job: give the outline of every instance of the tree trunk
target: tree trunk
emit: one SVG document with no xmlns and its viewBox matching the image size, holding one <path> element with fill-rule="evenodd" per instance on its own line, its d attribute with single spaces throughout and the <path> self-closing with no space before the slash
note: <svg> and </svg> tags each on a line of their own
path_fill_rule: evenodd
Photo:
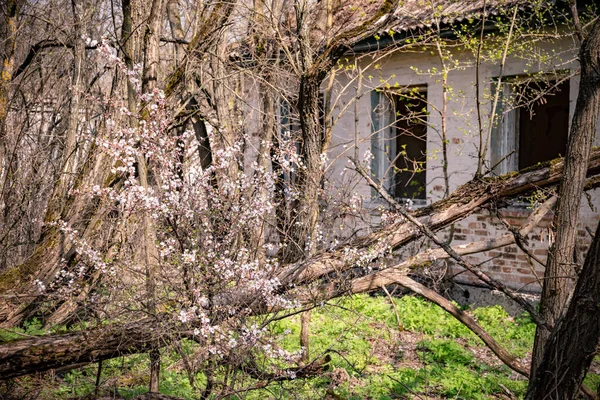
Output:
<svg viewBox="0 0 600 400">
<path fill-rule="evenodd" d="M 183 50 L 181 44 L 185 36 L 181 22 L 180 14 L 179 9 L 179 0 L 167 0 L 166 8 L 168 20 L 172 35 L 176 42 L 174 46 L 175 52 L 175 58 L 176 66 L 178 66 L 181 60 L 183 54 Z"/>
<path fill-rule="evenodd" d="M 101 274 L 100 269 L 93 273 L 91 278 L 80 293 L 73 297 L 65 300 L 45 321 L 44 326 L 50 327 L 63 322 L 68 319 L 94 287 Z M 135 53 L 134 45 L 134 41 L 132 37 L 132 29 L 133 25 L 131 4 L 129 0 L 122 0 L 122 13 L 123 15 L 121 29 L 121 46 L 123 53 L 123 58 L 126 65 L 129 70 L 133 70 L 134 66 L 134 61 L 131 55 Z M 130 126 L 134 126 L 137 123 L 134 116 L 137 111 L 137 103 L 134 85 L 129 79 L 126 79 L 128 108 L 132 115 L 129 120 Z M 99 209 L 102 216 L 102 210 L 104 210 L 111 204 L 102 204 Z"/>
<path fill-rule="evenodd" d="M 107 325 L 101 328 L 72 333 L 67 335 L 35 337 L 0 344 L 0 377 L 7 378 L 63 367 L 75 366 L 121 355 L 137 353 L 149 350 L 153 343 L 166 343 L 169 339 L 161 333 L 163 329 L 152 331 L 154 319 L 145 319 L 136 323 Z M 560 177 L 560 162 L 553 162 L 554 167 L 542 167 L 508 179 L 502 177 L 484 182 L 474 182 L 466 185 L 449 198 L 435 204 L 429 209 L 430 225 L 439 229 L 467 214 L 486 202 L 520 194 L 530 189 L 557 183 Z M 415 257 L 414 264 L 406 263 L 356 279 L 340 287 L 335 283 L 299 294 L 290 294 L 303 304 L 311 304 L 350 293 L 360 293 L 377 289 L 384 285 L 391 284 L 407 274 L 409 266 L 421 264 L 422 257 Z M 301 264 L 287 267 L 282 280 L 282 290 L 318 279 L 323 273 L 346 270 L 354 265 L 344 255 L 351 251 L 350 246 L 343 246 L 336 251 L 315 256 Z M 412 223 L 406 222 L 401 224 L 396 224 L 393 230 L 379 232 L 377 238 L 389 237 L 392 243 L 400 245 L 416 238 L 406 227 L 412 227 Z M 246 308 L 253 301 L 237 293 L 220 293 L 215 303 L 239 304 Z M 502 237 L 500 242 L 484 243 L 455 249 L 463 255 L 480 249 L 485 250 L 493 245 L 507 244 Z M 590 169 L 597 172 L 600 168 L 600 150 L 595 150 L 590 163 Z M 270 310 L 268 306 L 257 304 L 253 312 L 259 314 Z M 366 247 L 355 247 L 353 251 L 368 250 L 370 241 L 360 242 Z M 415 215 L 425 216 L 423 211 L 419 210 Z M 540 217 L 539 213 L 532 221 Z M 154 337 L 151 332 L 158 332 Z"/>
<path fill-rule="evenodd" d="M 460 187 L 448 198 L 418 210 L 412 214 L 417 217 L 427 217 L 428 227 L 433 230 L 439 230 L 463 218 L 491 201 L 498 200 L 525 193 L 531 190 L 557 184 L 562 174 L 563 161 L 558 159 L 541 166 L 519 173 L 493 179 L 468 183 Z M 355 265 L 347 254 L 358 254 L 378 247 L 397 248 L 418 237 L 411 222 L 399 221 L 334 250 L 318 254 L 304 261 L 282 267 L 277 276 L 283 287 L 313 281 L 329 273 L 345 271 Z M 21 320 L 23 311 L 39 294 L 33 282 L 36 278 L 46 284 L 49 275 L 53 277 L 62 253 L 57 256 L 59 233 L 55 230 L 47 233 L 44 240 L 26 263 L 0 274 L 0 290 L 4 295 L 0 300 L 0 323 L 5 327 L 15 326 Z M 93 224 L 92 216 L 96 206 L 92 203 L 73 200 L 72 205 L 67 208 L 70 214 L 63 219 L 80 231 L 85 230 L 76 221 L 86 225 Z M 591 153 L 588 169 L 588 175 L 596 175 L 600 170 L 600 149 L 596 149 Z M 99 173 L 105 171 L 102 162 L 89 167 Z M 81 176 L 91 177 L 95 181 L 99 181 L 95 173 L 84 172 Z M 590 185 L 600 185 L 599 179 L 590 179 Z"/>
<path fill-rule="evenodd" d="M 259 138 L 259 148 L 257 158 L 258 167 L 263 171 L 269 171 L 272 159 L 271 154 L 272 144 L 277 135 L 277 100 L 276 92 L 273 88 L 277 87 L 279 77 L 271 64 L 278 65 L 280 49 L 276 41 L 269 40 L 264 34 L 269 31 L 268 18 L 269 7 L 264 0 L 254 1 L 253 16 L 249 29 L 252 33 L 254 52 L 262 67 L 260 71 L 260 96 L 261 110 Z M 267 215 L 263 214 L 259 224 L 250 232 L 251 247 L 255 252 L 255 258 L 260 262 L 265 262 L 266 258 L 265 240 Z M 260 196 L 265 202 L 270 200 L 271 195 L 266 188 L 262 186 Z M 278 19 L 279 15 L 271 15 L 274 20 Z M 284 202 L 276 207 L 286 207 Z"/>
<path fill-rule="evenodd" d="M 321 181 L 323 176 L 322 153 L 322 138 L 318 106 L 320 85 L 324 77 L 319 75 L 306 75 L 301 78 L 298 105 L 299 117 L 302 135 L 300 146 L 300 153 L 303 165 L 298 168 L 297 183 L 299 197 L 292 207 L 291 227 L 282 258 L 286 262 L 295 262 L 314 252 L 316 230 L 319 214 L 319 197 L 321 189 Z"/>
<path fill-rule="evenodd" d="M 62 168 L 61 173 L 53 191 L 52 198 L 48 206 L 45 218 L 45 222 L 53 222 L 59 219 L 63 213 L 63 210 L 69 198 L 68 194 L 77 172 L 77 161 L 76 152 L 78 131 L 77 130 L 80 119 L 80 105 L 82 93 L 83 69 L 85 61 L 85 45 L 83 41 L 84 26 L 82 20 L 85 9 L 79 0 L 71 0 L 71 4 L 73 19 L 73 33 L 74 37 L 73 58 L 73 71 L 71 79 L 71 89 L 69 114 L 67 120 L 67 127 L 64 141 L 65 143 L 62 156 Z"/>
<path fill-rule="evenodd" d="M 159 52 L 159 43 L 164 14 L 163 9 L 163 0 L 153 0 L 151 6 L 144 35 L 142 48 L 143 56 L 142 94 L 151 93 L 156 87 L 158 76 Z M 146 281 L 146 304 L 147 312 L 153 317 L 156 313 L 156 275 L 158 268 L 159 256 L 156 244 L 156 233 L 149 210 L 144 210 L 143 221 L 143 227 L 142 260 L 145 265 Z M 149 353 L 150 363 L 150 370 L 149 393 L 159 393 L 160 357 L 159 344 L 154 342 Z M 138 170 L 140 186 L 147 191 L 150 187 L 147 160 L 143 154 L 138 157 Z"/>
<path fill-rule="evenodd" d="M 41 337 L 35 337 L 10 342 L 0 345 L 0 373 L 1 379 L 7 379 L 28 374 L 69 366 L 79 366 L 124 355 L 137 353 L 148 350 L 153 346 L 157 339 L 166 340 L 157 330 L 153 319 L 146 319 L 126 324 L 117 324 L 110 326 L 103 326 L 85 331 L 62 335 L 56 335 Z"/>
<path fill-rule="evenodd" d="M 8 175 L 7 148 L 6 144 L 7 126 L 7 122 L 10 94 L 9 88 L 13 78 L 14 66 L 14 58 L 16 50 L 17 18 L 19 11 L 19 6 L 16 0 L 8 0 L 6 5 L 7 9 L 5 14 L 6 34 L 2 41 L 4 42 L 4 54 L 2 60 L 2 68 L 0 72 L 0 183 L 4 182 Z M 6 255 L 2 251 L 0 254 L 0 270 L 6 269 Z M 0 214 L 0 227 L 4 227 L 6 220 L 4 212 Z M 5 207 L 4 184 L 1 184 L 2 190 L 1 206 Z"/>
<path fill-rule="evenodd" d="M 328 38 L 325 45 L 315 51 L 314 44 L 308 29 L 308 19 L 313 17 L 307 15 L 304 8 L 295 3 L 298 30 L 296 31 L 299 59 L 296 67 L 299 72 L 298 108 L 300 125 L 302 134 L 300 146 L 301 159 L 304 165 L 298 168 L 297 182 L 300 194 L 297 202 L 292 205 L 292 213 L 290 234 L 286 241 L 287 246 L 283 250 L 282 259 L 286 262 L 294 262 L 314 252 L 316 228 L 319 216 L 319 198 L 324 169 L 322 155 L 327 149 L 328 139 L 324 133 L 320 121 L 319 102 L 320 86 L 335 64 L 354 43 L 377 32 L 386 25 L 397 6 L 399 0 L 384 0 L 375 13 L 356 27 L 340 32 L 325 32 L 335 36 Z M 322 20 L 326 27 L 331 24 Z M 329 18 L 326 12 L 324 17 Z"/>
<path fill-rule="evenodd" d="M 301 313 L 301 325 L 300 342 L 300 346 L 303 351 L 302 357 L 301 358 L 301 362 L 308 363 L 310 359 L 309 343 L 310 335 L 310 325 L 311 311 L 309 310 Z"/>
<path fill-rule="evenodd" d="M 299 199 L 292 203 L 291 218 L 291 225 L 282 258 L 285 262 L 294 262 L 313 255 L 317 250 L 317 229 L 319 217 L 319 200 L 324 168 L 322 159 L 323 151 L 323 138 L 322 127 L 319 118 L 319 102 L 320 86 L 326 74 L 321 72 L 314 75 L 309 73 L 301 77 L 298 106 L 299 116 L 302 135 L 301 144 L 301 158 L 304 164 L 298 168 L 298 183 Z M 300 344 L 304 351 L 302 359 L 306 363 L 309 359 L 310 311 L 306 311 L 301 314 L 301 327 Z"/>
<path fill-rule="evenodd" d="M 565 277 L 574 275 L 576 262 L 574 255 L 576 244 L 578 219 L 582 193 L 586 179 L 587 165 L 600 113 L 600 79 L 599 75 L 600 61 L 600 22 L 596 21 L 588 37 L 583 43 L 580 51 L 581 77 L 578 96 L 566 153 L 564 171 L 559 190 L 559 197 L 554 222 L 556 229 L 555 241 L 549 253 L 544 278 L 544 282 L 540 304 L 540 314 L 550 326 L 554 325 L 567 305 L 571 280 Z M 545 344 L 550 334 L 547 330 L 537 328 L 532 363 L 532 377 L 543 356 Z"/>
<path fill-rule="evenodd" d="M 598 304 L 600 297 L 600 223 L 588 253 L 571 301 L 565 315 L 558 323 L 547 341 L 544 355 L 535 371 L 529 385 L 525 400 L 554 400 L 575 399 L 578 392 L 595 355 L 600 336 L 600 308 Z"/>
</svg>

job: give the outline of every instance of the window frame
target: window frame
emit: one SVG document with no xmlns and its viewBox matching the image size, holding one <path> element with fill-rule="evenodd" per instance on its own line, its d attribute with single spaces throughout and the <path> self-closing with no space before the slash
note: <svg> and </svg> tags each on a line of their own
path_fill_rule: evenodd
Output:
<svg viewBox="0 0 600 400">
<path fill-rule="evenodd" d="M 427 194 L 427 168 L 424 169 L 425 179 L 424 198 L 397 198 L 393 192 L 395 186 L 395 174 L 393 170 L 398 154 L 397 146 L 396 107 L 397 97 L 405 95 L 415 91 L 425 94 L 424 99 L 426 106 L 426 113 L 427 119 L 424 123 L 426 128 L 425 139 L 425 153 L 427 149 L 427 140 L 429 128 L 429 119 L 430 109 L 427 98 L 430 89 L 427 84 L 407 85 L 399 88 L 377 88 L 371 91 L 371 144 L 370 148 L 371 154 L 371 175 L 389 193 L 396 199 L 404 203 L 411 203 L 415 206 L 419 207 L 427 205 L 429 201 Z M 375 189 L 371 189 L 371 199 L 377 201 L 380 197 Z"/>
<path fill-rule="evenodd" d="M 570 83 L 567 101 L 569 117 L 571 109 L 570 103 L 571 99 L 570 93 L 571 75 L 568 70 L 560 70 L 550 73 L 545 73 L 537 76 L 523 75 L 514 75 L 502 77 L 500 92 L 494 113 L 494 123 L 490 136 L 490 168 L 494 175 L 503 175 L 512 172 L 519 171 L 520 157 L 520 114 L 525 105 L 513 106 L 509 111 L 504 111 L 505 106 L 512 103 L 507 101 L 507 96 L 511 101 L 515 95 L 514 87 L 520 83 L 535 82 L 552 82 L 552 88 L 556 88 L 566 81 Z M 495 94 L 500 76 L 492 79 L 492 88 L 491 93 Z M 569 134 L 567 127 L 567 139 Z"/>
</svg>

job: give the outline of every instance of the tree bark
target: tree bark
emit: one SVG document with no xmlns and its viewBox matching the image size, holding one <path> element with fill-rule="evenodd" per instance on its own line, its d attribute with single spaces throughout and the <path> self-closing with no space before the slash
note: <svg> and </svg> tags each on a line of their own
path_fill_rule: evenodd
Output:
<svg viewBox="0 0 600 400">
<path fill-rule="evenodd" d="M 327 149 L 328 140 L 319 121 L 319 98 L 321 84 L 333 66 L 353 44 L 385 27 L 398 4 L 398 0 L 383 0 L 377 12 L 359 25 L 348 29 L 327 40 L 323 48 L 315 51 L 308 25 L 308 16 L 305 10 L 296 5 L 297 42 L 299 53 L 299 61 L 296 67 L 299 72 L 298 111 L 302 136 L 300 146 L 300 153 L 304 165 L 298 169 L 297 181 L 300 198 L 292 206 L 292 213 L 290 234 L 282 254 L 282 259 L 286 262 L 294 262 L 314 252 L 316 228 L 319 217 L 319 197 L 324 170 L 322 156 Z"/>
<path fill-rule="evenodd" d="M 0 376 L 5 379 L 30 373 L 44 371 L 49 369 L 75 367 L 88 363 L 121 355 L 137 353 L 150 350 L 152 343 L 165 343 L 169 340 L 163 329 L 156 329 L 155 320 L 149 318 L 130 324 L 117 323 L 96 329 L 77 332 L 66 335 L 51 335 L 8 342 L 0 345 Z M 502 177 L 484 182 L 470 183 L 458 191 L 463 195 L 456 198 L 452 196 L 448 199 L 433 205 L 432 209 L 442 210 L 444 216 L 432 214 L 430 220 L 438 230 L 442 221 L 451 222 L 467 212 L 464 204 L 458 204 L 459 199 L 472 206 L 472 210 L 488 201 L 522 193 L 539 185 L 544 186 L 557 182 L 560 177 L 560 167 L 552 168 L 546 166 L 522 174 L 518 174 L 509 179 Z M 333 283 L 319 288 L 299 293 L 289 293 L 293 297 L 306 305 L 351 293 L 361 293 L 378 289 L 382 286 L 394 283 L 407 274 L 411 265 L 402 263 L 395 267 L 351 280 L 341 285 Z M 289 267 L 281 289 L 317 280 L 327 269 L 331 272 L 343 270 L 354 266 L 343 258 L 344 250 L 337 250 L 342 253 L 330 258 L 324 258 L 327 253 L 316 256 L 302 264 Z M 222 293 L 220 301 L 239 304 L 243 307 L 254 303 L 242 294 L 232 293 Z M 412 236 L 406 233 L 402 224 L 395 226 L 396 230 L 386 232 L 398 243 L 407 243 Z M 593 171 L 600 169 L 600 152 L 594 150 L 590 164 Z M 257 304 L 253 312 L 258 314 L 270 311 L 268 306 Z M 463 251 L 468 252 L 478 248 L 488 249 L 481 243 L 463 249 L 457 248 L 457 252 Z M 541 217 L 539 213 L 526 226 L 530 227 L 534 220 Z M 420 265 L 422 258 L 416 256 L 416 265 Z M 423 216 L 421 210 L 414 214 Z M 557 165 L 561 162 L 555 162 L 550 165 Z M 347 245 L 341 249 L 348 249 Z M 454 202 L 448 203 L 451 198 Z"/>
<path fill-rule="evenodd" d="M 319 199 L 323 174 L 322 156 L 323 150 L 321 128 L 318 108 L 320 85 L 326 74 L 321 72 L 315 75 L 307 74 L 301 77 L 298 104 L 299 117 L 302 134 L 300 146 L 300 153 L 304 165 L 298 168 L 297 179 L 298 184 L 299 198 L 292 206 L 291 228 L 289 236 L 286 240 L 286 245 L 283 250 L 282 258 L 284 262 L 295 262 L 315 252 L 316 229 L 319 216 Z"/>
<path fill-rule="evenodd" d="M 563 159 L 556 159 L 537 167 L 499 177 L 469 182 L 461 186 L 447 198 L 413 212 L 413 217 L 426 218 L 425 224 L 429 229 L 436 231 L 464 218 L 481 207 L 491 202 L 519 195 L 538 188 L 557 184 L 562 176 Z M 331 273 L 345 271 L 354 265 L 353 258 L 349 254 L 363 255 L 360 251 L 383 249 L 396 249 L 420 236 L 410 221 L 400 220 L 373 233 L 357 239 L 347 245 L 343 245 L 334 250 L 320 253 L 304 261 L 287 266 L 277 275 L 283 286 L 308 282 Z M 588 166 L 588 175 L 594 175 L 600 172 L 600 149 L 595 149 L 591 154 Z M 596 186 L 600 183 L 591 178 L 590 183 Z"/>
<path fill-rule="evenodd" d="M 181 22 L 180 14 L 179 9 L 179 0 L 167 0 L 166 11 L 167 17 L 173 38 L 178 42 L 174 44 L 176 66 L 178 66 L 182 57 L 183 51 L 181 44 L 185 38 L 185 36 Z"/>
<path fill-rule="evenodd" d="M 81 0 L 71 0 L 71 5 L 73 20 L 73 71 L 71 79 L 71 86 L 70 105 L 64 142 L 64 147 L 62 157 L 62 166 L 61 173 L 58 180 L 55 185 L 50 203 L 46 212 L 45 221 L 49 222 L 53 222 L 59 219 L 63 213 L 64 208 L 69 198 L 68 193 L 76 175 L 77 163 L 76 150 L 77 146 L 78 124 L 80 120 L 80 104 L 82 95 L 83 81 L 83 65 L 85 61 L 85 45 L 82 38 L 84 31 L 83 20 L 85 11 L 85 7 L 81 4 Z"/>
<path fill-rule="evenodd" d="M 7 7 L 5 15 L 6 36 L 2 38 L 4 43 L 4 53 L 2 59 L 2 68 L 0 72 L 0 182 L 4 182 L 8 172 L 8 166 L 6 161 L 7 149 L 6 145 L 7 123 L 10 93 L 10 85 L 13 78 L 14 66 L 14 58 L 16 50 L 17 19 L 19 12 L 19 5 L 17 0 L 8 0 L 6 6 Z M 0 256 L 0 271 L 6 267 L 6 258 L 3 251 Z M 4 194 L 4 185 L 2 185 L 1 197 L 2 205 L 6 208 Z M 4 213 L 0 213 L 0 227 L 4 227 L 5 219 Z"/>
<path fill-rule="evenodd" d="M 166 340 L 165 336 L 157 330 L 154 319 L 147 319 L 124 324 L 119 324 L 103 326 L 85 331 L 62 335 L 52 335 L 13 341 L 0 345 L 0 379 L 9 379 L 15 377 L 67 366 L 80 366 L 106 359 L 150 350 L 157 340 Z"/>
<path fill-rule="evenodd" d="M 563 277 L 574 275 L 577 262 L 574 257 L 577 235 L 577 227 L 582 193 L 586 180 L 587 165 L 600 113 L 600 22 L 596 21 L 589 35 L 583 43 L 580 52 L 581 76 L 578 96 L 566 152 L 564 172 L 559 188 L 559 197 L 554 222 L 556 229 L 555 241 L 549 253 L 544 278 L 544 282 L 540 304 L 540 314 L 550 325 L 554 325 L 567 305 L 571 280 Z M 545 344 L 550 334 L 547 330 L 537 328 L 532 363 L 532 377 L 543 356 Z"/>
<path fill-rule="evenodd" d="M 163 23 L 164 5 L 163 0 L 153 0 L 151 6 L 142 45 L 143 59 L 142 90 L 143 94 L 151 93 L 156 87 L 158 77 L 159 49 L 160 37 Z M 142 257 L 146 272 L 146 307 L 149 314 L 154 316 L 156 312 L 156 274 L 158 269 L 159 255 L 156 246 L 156 231 L 149 210 L 144 210 L 143 221 L 143 230 Z M 151 343 L 152 348 L 149 353 L 150 365 L 149 393 L 159 393 L 160 360 L 159 343 Z M 149 182 L 148 164 L 145 155 L 139 155 L 138 160 L 138 170 L 140 186 L 147 191 L 150 187 Z"/>
<path fill-rule="evenodd" d="M 307 363 L 310 359 L 310 348 L 309 344 L 310 334 L 310 327 L 311 311 L 309 310 L 301 313 L 301 323 L 300 342 L 300 346 L 303 351 L 301 359 L 302 362 Z"/>
<path fill-rule="evenodd" d="M 597 349 L 600 337 L 600 308 L 598 304 L 600 297 L 600 224 L 599 224 L 576 286 L 573 297 L 566 313 L 560 320 L 547 341 L 543 357 L 530 382 L 525 400 L 553 400 L 574 399 L 579 391 Z"/>
</svg>

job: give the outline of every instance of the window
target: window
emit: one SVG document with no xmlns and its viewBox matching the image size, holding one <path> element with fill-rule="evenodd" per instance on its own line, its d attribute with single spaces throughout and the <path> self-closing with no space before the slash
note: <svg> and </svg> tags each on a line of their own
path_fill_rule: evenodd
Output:
<svg viewBox="0 0 600 400">
<path fill-rule="evenodd" d="M 495 174 L 502 174 L 536 165 L 541 162 L 556 158 L 565 154 L 568 134 L 569 118 L 569 81 L 542 81 L 513 79 L 502 84 L 499 103 L 497 109 L 502 110 L 502 114 L 497 116 L 497 123 L 492 132 L 491 143 L 491 161 Z"/>
<path fill-rule="evenodd" d="M 398 199 L 426 200 L 426 171 L 427 163 L 426 158 L 427 136 L 427 93 L 426 86 L 417 86 L 394 91 L 382 90 L 371 91 L 372 121 L 371 152 L 373 156 L 371 163 L 372 175 L 379 180 L 388 192 Z"/>
</svg>

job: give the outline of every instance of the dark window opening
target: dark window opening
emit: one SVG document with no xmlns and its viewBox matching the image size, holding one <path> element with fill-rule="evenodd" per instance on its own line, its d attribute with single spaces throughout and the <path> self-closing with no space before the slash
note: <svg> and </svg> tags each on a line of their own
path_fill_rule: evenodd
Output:
<svg viewBox="0 0 600 400">
<path fill-rule="evenodd" d="M 569 115 L 569 81 L 567 80 L 557 85 L 556 82 L 531 82 L 521 86 L 517 89 L 522 95 L 531 97 L 532 104 L 528 107 L 519 107 L 518 122 L 519 135 L 518 144 L 518 168 L 522 169 L 565 155 L 568 135 Z M 556 88 L 551 89 L 553 93 L 536 99 L 542 93 L 555 85 Z"/>
<path fill-rule="evenodd" d="M 394 96 L 394 101 L 396 120 L 393 129 L 395 144 L 394 174 L 391 191 L 396 198 L 413 199 L 426 199 L 426 176 L 427 162 L 426 158 L 427 142 L 427 92 L 420 87 L 408 93 Z"/>
</svg>

